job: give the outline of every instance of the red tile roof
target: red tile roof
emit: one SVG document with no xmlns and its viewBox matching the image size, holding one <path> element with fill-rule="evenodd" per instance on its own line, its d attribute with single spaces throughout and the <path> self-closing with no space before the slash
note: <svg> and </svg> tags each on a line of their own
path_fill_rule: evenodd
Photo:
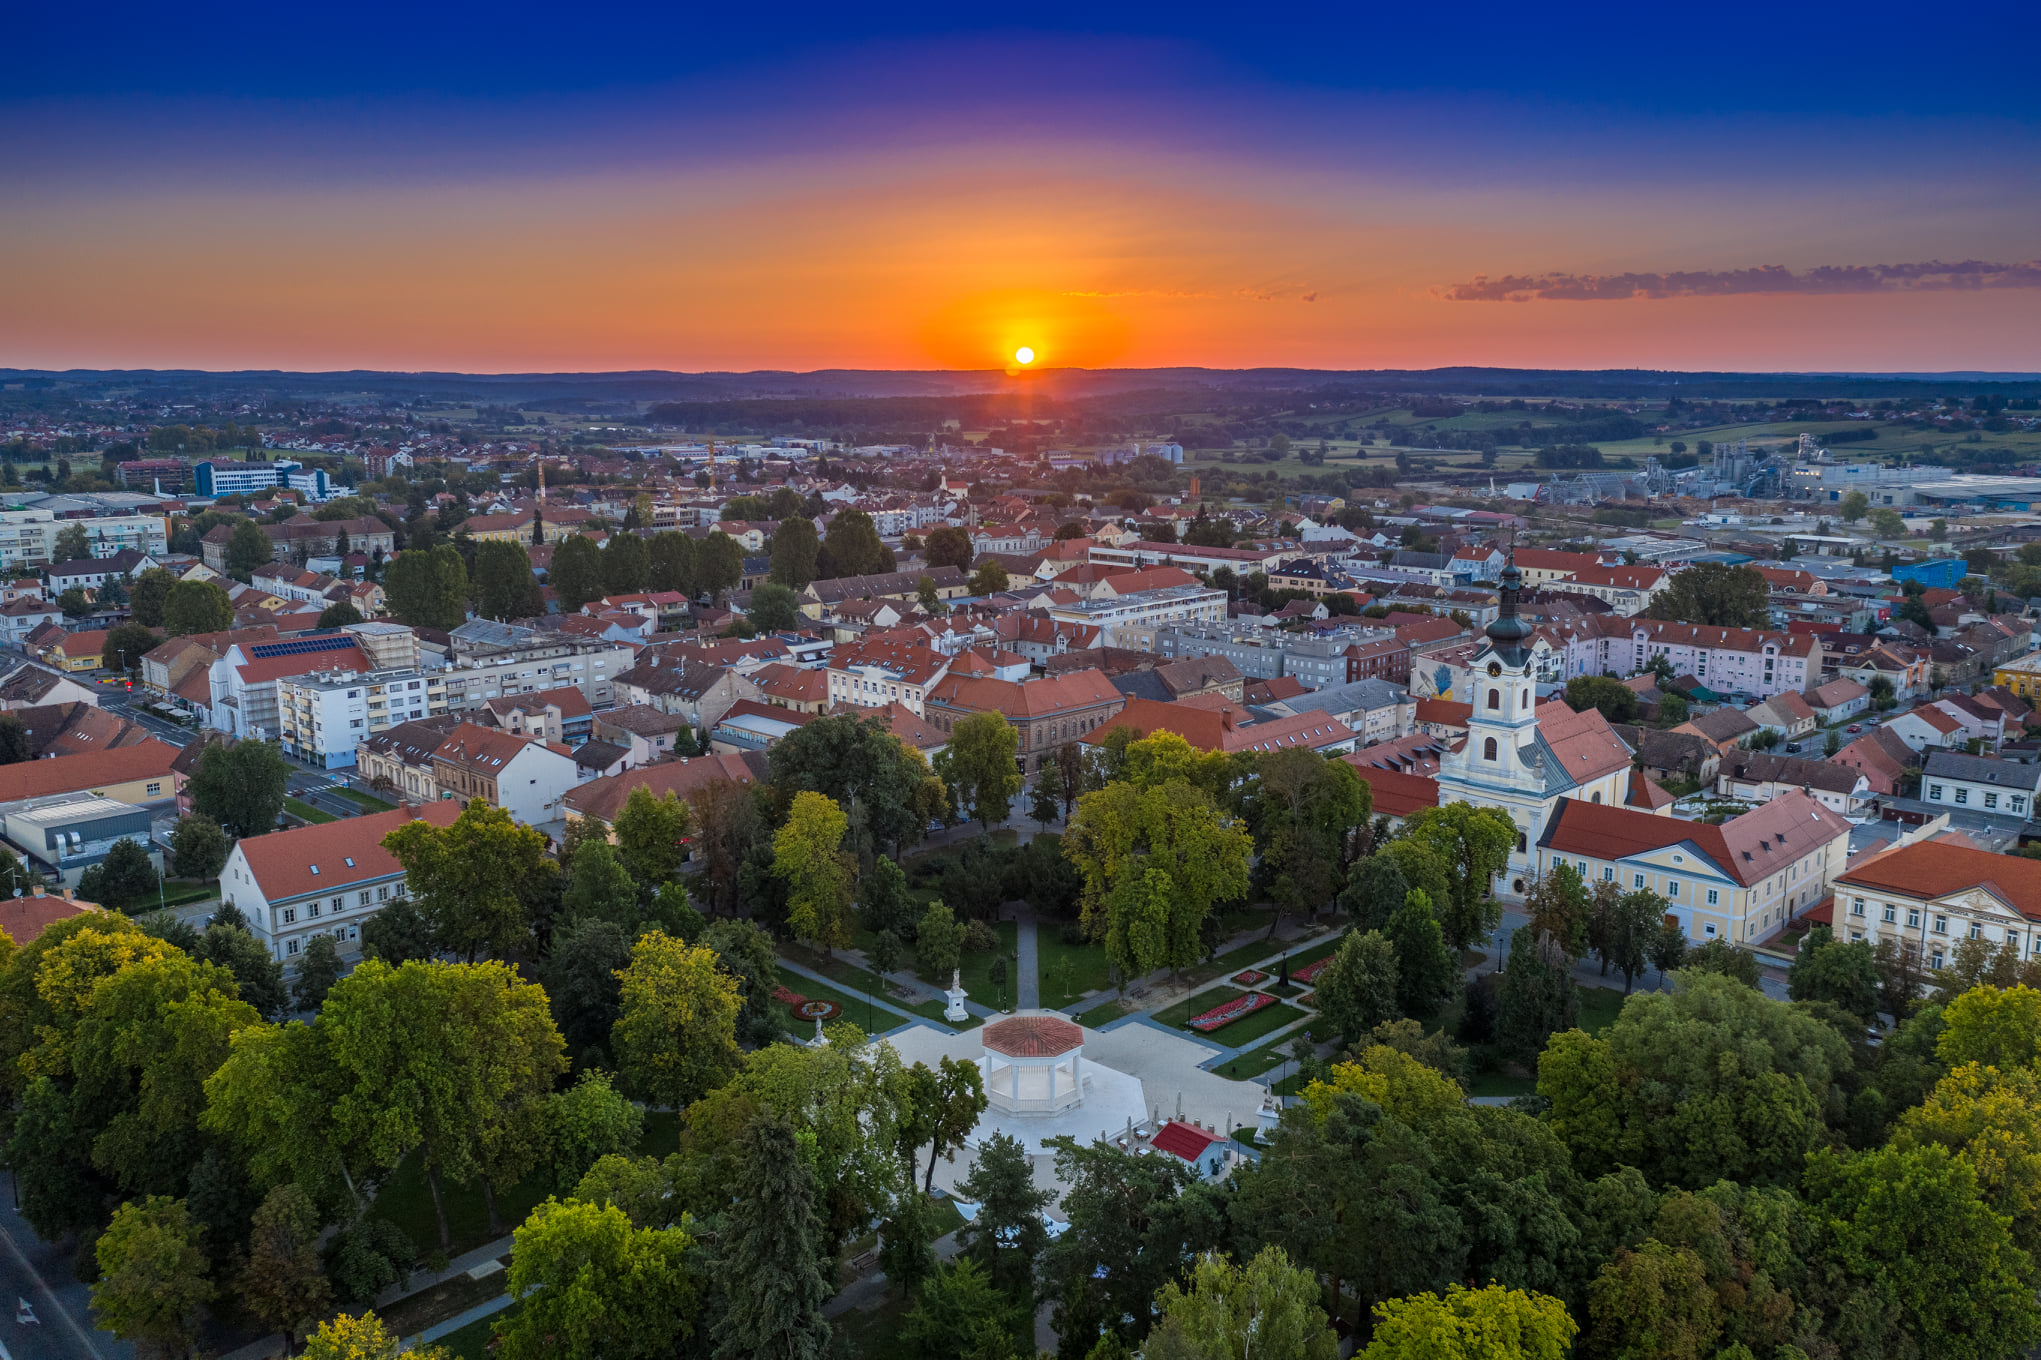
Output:
<svg viewBox="0 0 2041 1360">
<path fill-rule="evenodd" d="M 928 692 L 928 701 L 970 711 L 1000 711 L 1010 718 L 1038 718 L 1104 704 L 1118 704 L 1124 696 L 1099 669 L 1088 669 L 1014 683 L 989 677 L 946 676 Z"/>
<path fill-rule="evenodd" d="M 256 659 L 237 667 L 243 684 L 260 684 L 275 680 L 324 672 L 366 672 L 372 669 L 370 661 L 357 645 L 341 649 Z"/>
<path fill-rule="evenodd" d="M 401 874 L 403 866 L 381 845 L 384 836 L 416 819 L 444 828 L 458 818 L 462 806 L 455 800 L 443 800 L 412 809 L 405 808 L 244 838 L 238 844 L 265 898 L 273 903 Z"/>
<path fill-rule="evenodd" d="M 1982 886 L 2027 918 L 2041 920 L 2041 875 L 2028 868 L 2030 862 L 1938 839 L 1916 842 L 1878 854 L 1850 868 L 1836 879 L 1837 885 L 1890 892 L 1925 901 Z"/>
<path fill-rule="evenodd" d="M 566 807 L 583 815 L 606 822 L 613 821 L 634 789 L 642 786 L 660 798 L 670 792 L 683 799 L 710 784 L 728 780 L 747 785 L 762 777 L 763 757 L 756 773 L 744 755 L 707 755 L 656 763 L 590 781 L 568 792 L 562 801 Z"/>
<path fill-rule="evenodd" d="M 152 778 L 169 780 L 179 748 L 151 738 L 130 746 L 0 766 L 0 802 L 104 788 Z"/>
<path fill-rule="evenodd" d="M 982 1043 L 985 1049 L 1011 1057 L 1049 1057 L 1059 1055 L 1081 1047 L 1084 1041 L 1082 1029 L 1074 1023 L 1061 1017 L 1045 1015 L 1023 1015 L 993 1022 L 981 1029 Z"/>
<path fill-rule="evenodd" d="M 1371 788 L 1374 814 L 1402 818 L 1423 807 L 1439 806 L 1439 789 L 1436 779 L 1422 775 L 1398 772 L 1364 764 L 1359 752 L 1341 757 L 1355 766 L 1360 778 Z"/>
<path fill-rule="evenodd" d="M 1159 1129 L 1151 1143 L 1156 1150 L 1174 1155 L 1187 1162 L 1195 1162 L 1212 1145 L 1224 1140 L 1224 1136 L 1215 1132 L 1207 1131 L 1181 1121 L 1172 1120 Z"/>
<path fill-rule="evenodd" d="M 95 904 L 49 894 L 38 888 L 33 895 L 0 899 L 0 926 L 16 948 L 30 944 L 51 925 L 79 914 L 104 909 Z"/>
</svg>

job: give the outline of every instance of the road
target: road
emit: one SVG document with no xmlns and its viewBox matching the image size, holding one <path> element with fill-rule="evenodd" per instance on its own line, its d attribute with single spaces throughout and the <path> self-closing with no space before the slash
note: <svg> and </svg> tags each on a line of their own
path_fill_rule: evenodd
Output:
<svg viewBox="0 0 2041 1360">
<path fill-rule="evenodd" d="M 89 1289 L 74 1279 L 69 1252 L 39 1240 L 13 1207 L 11 1176 L 0 1172 L 0 1343 L 12 1360 L 133 1360 L 133 1347 L 92 1326 L 89 1310 Z M 28 1326 L 15 1321 L 15 1304 L 26 1298 L 40 1322 Z"/>
</svg>

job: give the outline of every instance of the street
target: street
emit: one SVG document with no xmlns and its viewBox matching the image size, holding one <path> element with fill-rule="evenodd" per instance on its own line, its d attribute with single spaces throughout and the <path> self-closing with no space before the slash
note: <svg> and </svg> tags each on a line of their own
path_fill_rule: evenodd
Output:
<svg viewBox="0 0 2041 1360">
<path fill-rule="evenodd" d="M 74 1279 L 70 1253 L 55 1245 L 42 1242 L 14 1208 L 11 1174 L 0 1172 L 0 1343 L 11 1360 L 132 1360 L 133 1347 L 92 1326 L 89 1310 L 89 1288 Z M 15 1320 L 18 1299 L 30 1303 L 39 1322 L 26 1325 Z"/>
</svg>

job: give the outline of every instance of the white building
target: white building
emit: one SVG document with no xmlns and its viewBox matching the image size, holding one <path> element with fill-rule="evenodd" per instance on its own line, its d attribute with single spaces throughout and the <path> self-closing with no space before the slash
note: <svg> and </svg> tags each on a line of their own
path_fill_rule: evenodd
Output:
<svg viewBox="0 0 2041 1360">
<path fill-rule="evenodd" d="M 443 679 L 408 669 L 367 671 L 325 671 L 277 680 L 278 735 L 286 753 L 329 769 L 354 766 L 358 744 L 367 737 L 397 724 L 447 711 Z"/>
<path fill-rule="evenodd" d="M 30 567 L 39 567 L 56 560 L 55 547 L 58 535 L 73 525 L 84 527 L 93 557 L 108 557 L 124 548 L 158 556 L 168 551 L 167 518 L 159 515 L 116 515 L 59 520 L 51 510 L 0 511 L 0 570 L 13 571 Z"/>
<path fill-rule="evenodd" d="M 250 929 L 278 961 L 295 960 L 313 935 L 332 935 L 344 958 L 360 953 L 360 926 L 382 907 L 407 895 L 404 870 L 381 843 L 386 835 L 416 818 L 444 828 L 458 818 L 460 805 L 444 801 L 417 809 L 408 808 L 244 838 L 236 843 L 219 880 L 223 898 L 246 916 Z"/>
<path fill-rule="evenodd" d="M 1099 628 L 1101 645 L 1146 649 L 1157 627 L 1216 625 L 1226 621 L 1227 592 L 1197 585 L 1162 588 L 1054 605 L 1048 609 L 1048 617 L 1055 622 Z"/>
<path fill-rule="evenodd" d="M 2037 792 L 2041 792 L 2041 764 L 2021 763 L 1936 749 L 1927 754 L 1921 781 L 1922 800 L 1952 809 L 1960 807 L 1981 812 L 1998 812 L 2021 818 L 2032 816 L 2037 808 Z"/>
<path fill-rule="evenodd" d="M 1862 862 L 1836 877 L 1834 927 L 1838 939 L 1865 940 L 1874 945 L 1891 938 L 1918 967 L 1943 968 L 1962 939 L 1980 939 L 1996 945 L 2010 943 L 2021 958 L 2041 957 L 2041 876 L 2019 872 L 2015 859 L 1944 840 L 1924 839 L 1901 844 Z"/>
</svg>

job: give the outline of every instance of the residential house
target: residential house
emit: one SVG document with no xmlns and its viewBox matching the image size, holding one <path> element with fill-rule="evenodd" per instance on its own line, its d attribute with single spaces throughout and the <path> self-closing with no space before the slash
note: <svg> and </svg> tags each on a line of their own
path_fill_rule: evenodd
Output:
<svg viewBox="0 0 2041 1360">
<path fill-rule="evenodd" d="M 750 785 L 767 778 L 769 767 L 762 751 L 742 754 L 717 754 L 663 761 L 583 783 L 565 796 L 564 805 L 569 823 L 586 819 L 608 828 L 612 825 L 634 789 L 644 787 L 656 798 L 672 794 L 688 802 L 714 784 Z"/>
<path fill-rule="evenodd" d="M 1716 793 L 1757 803 L 1768 802 L 1793 790 L 1803 791 L 1831 810 L 1846 817 L 1860 813 L 1871 805 L 1874 795 L 1869 780 L 1861 770 L 1824 760 L 1738 750 L 1722 757 L 1716 776 Z"/>
<path fill-rule="evenodd" d="M 1981 742 L 1988 748 L 1995 749 L 2006 735 L 2006 715 L 2002 708 L 1954 691 L 1942 695 L 1930 705 L 1958 722 L 1962 729 L 1955 744 L 1967 744 L 1973 741 Z"/>
<path fill-rule="evenodd" d="M 464 803 L 478 799 L 487 804 L 506 809 L 520 825 L 537 826 L 563 819 L 562 798 L 580 782 L 572 753 L 564 745 L 465 722 L 448 734 L 433 755 L 434 776 L 442 796 Z"/>
<path fill-rule="evenodd" d="M 1935 705 L 1923 705 L 1890 717 L 1884 724 L 1885 729 L 1899 737 L 1909 749 L 1917 753 L 1933 748 L 1952 748 L 1962 746 L 1967 740 L 1964 723 Z"/>
<path fill-rule="evenodd" d="M 1337 718 L 1359 734 L 1363 746 L 1400 739 L 1413 734 L 1417 704 L 1407 689 L 1383 680 L 1369 679 L 1308 692 L 1275 705 L 1279 710 L 1300 717 L 1316 711 Z"/>
<path fill-rule="evenodd" d="M 89 630 L 65 634 L 43 654 L 45 661 L 61 670 L 73 673 L 102 669 L 104 649 L 109 630 Z"/>
<path fill-rule="evenodd" d="M 243 838 L 235 843 L 220 879 L 221 896 L 247 919 L 249 929 L 279 962 L 297 958 L 315 935 L 331 936 L 345 959 L 360 955 L 360 927 L 384 907 L 409 896 L 404 868 L 382 843 L 385 836 L 416 819 L 444 829 L 460 815 L 459 803 L 440 802 Z"/>
<path fill-rule="evenodd" d="M 1379 679 L 1406 686 L 1411 678 L 1411 646 L 1399 637 L 1392 636 L 1348 645 L 1346 652 L 1348 682 L 1370 679 Z"/>
<path fill-rule="evenodd" d="M 925 706 L 931 691 L 949 672 L 953 659 L 925 645 L 867 641 L 837 646 L 831 653 L 827 668 L 829 703 L 874 708 L 898 701 L 918 716 L 925 716 Z"/>
<path fill-rule="evenodd" d="M 1869 707 L 1869 692 L 1866 687 L 1852 679 L 1840 677 L 1823 683 L 1808 691 L 1806 696 L 1821 725 L 1830 726 L 1847 722 L 1863 714 Z"/>
<path fill-rule="evenodd" d="M 17 647 L 25 646 L 30 635 L 40 628 L 47 626 L 60 629 L 65 617 L 61 608 L 38 597 L 24 595 L 0 606 L 0 642 Z"/>
<path fill-rule="evenodd" d="M 76 702 L 97 705 L 100 699 L 96 688 L 35 664 L 20 664 L 0 681 L 0 711 L 15 711 L 44 705 Z"/>
<path fill-rule="evenodd" d="M 594 718 L 593 711 L 581 689 L 570 687 L 486 700 L 480 708 L 472 712 L 472 720 L 516 734 L 573 747 L 591 738 Z"/>
<path fill-rule="evenodd" d="M 666 658 L 650 657 L 614 678 L 617 695 L 626 705 L 651 707 L 679 717 L 695 728 L 710 729 L 736 702 L 760 699 L 760 690 L 753 681 L 734 668 L 693 662 L 682 653 L 672 653 Z"/>
<path fill-rule="evenodd" d="M 1818 721 L 1816 713 L 1800 693 L 1792 691 L 1782 691 L 1747 710 L 1747 716 L 1764 730 L 1778 733 L 1781 738 L 1790 741 L 1796 740 L 1814 731 Z"/>
<path fill-rule="evenodd" d="M 1609 604 L 1616 615 L 1628 618 L 1642 613 L 1667 587 L 1671 577 L 1664 569 L 1652 566 L 1620 565 L 1585 567 L 1566 577 L 1551 581 L 1543 588 L 1555 592 L 1590 596 Z"/>
<path fill-rule="evenodd" d="M 634 768 L 673 757 L 680 732 L 692 726 L 684 717 L 650 705 L 628 705 L 595 715 L 592 733 L 594 739 L 622 747 L 628 752 L 626 768 Z"/>
<path fill-rule="evenodd" d="M 1309 749 L 1328 756 L 1353 751 L 1360 735 L 1342 720 L 1320 711 L 1257 720 L 1247 709 L 1224 701 L 1209 706 L 1197 703 L 1164 703 L 1138 698 L 1130 700 L 1105 728 L 1082 738 L 1086 745 L 1097 747 L 1109 731 L 1124 727 L 1130 729 L 1138 740 L 1159 731 L 1173 732 L 1198 750 L 1227 753 L 1268 753 L 1285 749 Z"/>
<path fill-rule="evenodd" d="M 182 749 L 151 737 L 143 741 L 113 749 L 22 761 L 0 767 L 0 803 L 81 793 L 122 803 L 141 804 L 174 798 L 184 779 L 171 765 Z"/>
<path fill-rule="evenodd" d="M 1671 730 L 1699 737 L 1708 743 L 1719 756 L 1739 747 L 1760 730 L 1760 725 L 1751 716 L 1733 709 L 1721 708 L 1697 716 Z"/>
<path fill-rule="evenodd" d="M 1925 802 L 1986 812 L 1996 812 L 2027 819 L 2034 817 L 2037 810 L 2037 790 L 2041 790 L 2041 763 L 2024 763 L 1945 750 L 1930 750 L 1926 755 L 1921 778 L 1921 797 Z"/>
<path fill-rule="evenodd" d="M 378 793 L 398 796 L 421 805 L 441 799 L 432 757 L 450 733 L 465 721 L 461 713 L 447 713 L 407 722 L 365 737 L 356 748 L 356 775 Z"/>
</svg>

